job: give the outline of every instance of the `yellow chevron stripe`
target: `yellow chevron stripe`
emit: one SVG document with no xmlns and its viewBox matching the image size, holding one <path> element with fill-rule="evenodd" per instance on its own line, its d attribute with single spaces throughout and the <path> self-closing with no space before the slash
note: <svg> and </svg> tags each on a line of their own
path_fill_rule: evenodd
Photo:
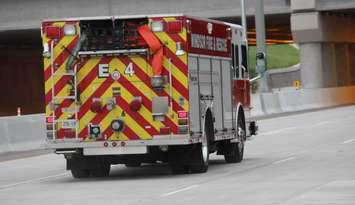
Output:
<svg viewBox="0 0 355 205">
<path fill-rule="evenodd" d="M 176 79 L 187 89 L 188 89 L 188 81 L 187 74 L 184 74 L 184 73 L 180 71 L 180 69 L 176 67 L 174 63 L 171 62 L 171 68 L 172 74 L 175 78 Z M 165 68 L 169 71 L 169 61 L 164 55 L 164 59 L 163 64 Z"/>
<path fill-rule="evenodd" d="M 166 32 L 158 32 L 154 34 L 160 39 L 160 41 L 164 43 L 164 44 L 171 52 L 176 53 L 176 45 L 175 41 L 172 40 Z M 185 64 L 187 64 L 187 54 L 185 53 L 184 55 L 178 56 L 177 57 Z"/>
<path fill-rule="evenodd" d="M 95 68 L 95 65 L 102 59 L 100 58 L 93 58 L 86 62 L 86 63 L 79 71 L 77 75 L 77 84 L 80 84 L 83 80 L 88 74 L 91 70 Z M 83 96 L 88 96 L 89 94 L 90 85 L 83 90 L 85 91 L 81 91 L 80 95 Z M 67 94 L 67 90 L 63 88 L 57 95 L 58 96 L 63 96 Z M 65 113 L 64 113 L 58 118 L 64 118 Z M 71 107 L 74 106 L 74 103 L 72 103 L 67 107 Z"/>
<path fill-rule="evenodd" d="M 126 114 L 123 118 L 127 126 L 131 128 L 131 130 L 135 132 L 139 138 L 144 139 L 151 139 L 152 136 L 140 125 L 126 112 Z M 122 113 L 122 109 L 120 108 L 115 108 L 115 110 L 110 112 L 101 122 L 99 126 L 103 128 L 103 130 L 106 130 L 110 124 L 112 120 L 117 118 Z M 152 123 L 153 121 L 151 113 L 150 113 L 146 107 L 142 106 L 140 110 L 139 109 L 139 114 L 155 128 L 159 130 L 158 127 L 160 127 L 164 126 L 161 122 L 157 123 Z M 116 82 L 113 86 L 120 86 L 121 88 L 121 96 L 127 103 L 131 102 L 134 98 L 134 97 L 125 87 L 120 84 Z M 102 96 L 105 98 L 106 94 Z M 110 90 L 112 89 L 111 87 Z"/>
<path fill-rule="evenodd" d="M 169 21 L 174 21 L 177 19 L 174 17 L 164 17 L 163 20 L 168 22 Z"/>
<path fill-rule="evenodd" d="M 186 43 L 187 39 L 187 32 L 185 27 L 183 27 L 182 30 L 183 31 L 179 33 L 179 35 Z"/>
<path fill-rule="evenodd" d="M 65 41 L 63 41 L 63 44 L 58 44 L 54 49 L 54 59 L 59 56 L 61 52 L 67 52 L 60 46 L 67 46 L 76 38 L 74 37 L 67 37 Z M 66 61 L 67 63 L 68 57 L 59 67 L 55 72 L 56 73 L 64 73 L 65 71 Z M 50 77 L 45 83 L 45 93 L 46 93 L 51 89 L 52 81 L 51 83 L 52 79 Z M 61 77 L 62 76 L 56 76 L 54 77 L 55 83 L 54 81 L 55 85 Z M 49 67 L 46 69 L 52 69 Z M 50 65 L 50 61 L 49 64 L 48 66 Z"/>
<path fill-rule="evenodd" d="M 89 109 L 80 120 L 79 125 L 79 134 L 83 129 L 87 129 L 87 126 L 91 120 L 95 117 L 96 113 L 91 112 L 90 109 Z M 82 104 L 84 104 L 95 91 L 96 89 L 100 87 L 103 82 L 97 82 L 99 83 L 94 83 L 89 85 L 88 89 L 86 89 L 84 93 L 81 96 Z M 107 93 L 112 90 L 108 89 L 105 92 Z"/>
<path fill-rule="evenodd" d="M 113 132 L 113 134 L 107 138 L 109 141 L 124 141 L 131 140 L 122 132 L 116 133 L 118 132 Z"/>
<path fill-rule="evenodd" d="M 187 90 L 187 76 L 183 73 L 172 63 L 171 64 L 172 74 Z M 150 64 L 143 58 L 139 56 L 135 58 L 131 58 L 131 60 L 141 68 L 143 67 L 147 67 L 147 69 L 143 69 L 147 72 L 145 72 L 148 76 L 152 76 L 152 68 Z M 169 69 L 169 63 L 168 59 L 164 56 L 163 64 L 165 68 Z"/>
<path fill-rule="evenodd" d="M 150 139 L 153 137 L 143 128 L 127 113 L 124 117 L 122 117 L 127 125 L 128 126 L 136 133 L 139 138 L 144 139 Z M 117 118 L 122 113 L 122 109 L 116 106 L 115 110 L 111 111 L 112 114 L 108 114 L 100 123 L 100 127 L 104 130 L 107 129 L 113 119 Z M 84 128 L 85 130 L 90 121 L 94 118 L 96 114 L 91 112 L 92 111 L 88 111 L 83 117 L 80 122 L 79 131 L 80 133 Z M 133 98 L 133 97 L 123 86 L 119 86 L 121 87 L 121 96 L 126 102 L 130 102 Z M 112 88 L 113 86 L 117 86 L 118 82 L 116 82 L 108 88 L 101 96 L 102 99 L 106 99 L 108 97 L 112 96 Z"/>
</svg>

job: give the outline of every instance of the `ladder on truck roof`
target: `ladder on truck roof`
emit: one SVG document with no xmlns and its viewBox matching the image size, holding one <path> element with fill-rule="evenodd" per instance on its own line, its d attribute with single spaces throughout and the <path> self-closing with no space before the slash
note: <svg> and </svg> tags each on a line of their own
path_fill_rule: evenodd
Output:
<svg viewBox="0 0 355 205">
<path fill-rule="evenodd" d="M 51 70 L 51 92 L 52 102 L 51 100 L 52 107 L 51 111 L 52 111 L 51 117 L 52 117 L 51 123 L 53 128 L 50 130 L 47 129 L 47 132 L 52 132 L 52 140 L 57 141 L 57 132 L 59 127 L 59 123 L 61 123 L 61 129 L 70 129 L 75 130 L 75 139 L 71 136 L 67 139 L 64 136 L 63 140 L 79 140 L 78 139 L 79 124 L 78 117 L 78 101 L 77 74 L 77 64 L 75 64 L 73 70 L 69 70 L 65 67 L 65 72 L 56 72 L 54 65 L 54 42 L 52 39 L 51 44 L 50 68 Z M 58 101 L 70 100 L 74 103 L 74 109 L 70 111 L 67 110 L 67 112 L 73 113 L 74 119 L 56 119 L 55 111 L 57 107 Z M 70 76 L 71 78 L 68 83 L 70 83 L 75 92 L 68 91 L 69 95 L 65 96 L 56 96 L 55 87 L 55 76 L 63 77 L 64 76 Z"/>
</svg>

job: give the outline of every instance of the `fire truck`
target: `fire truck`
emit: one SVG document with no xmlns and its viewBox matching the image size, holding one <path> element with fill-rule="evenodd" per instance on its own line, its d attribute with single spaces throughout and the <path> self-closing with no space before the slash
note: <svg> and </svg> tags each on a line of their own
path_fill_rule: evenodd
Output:
<svg viewBox="0 0 355 205">
<path fill-rule="evenodd" d="M 250 120 L 250 88 L 247 53 L 248 46 L 245 32 L 241 26 L 218 21 L 181 15 L 141 15 L 139 16 L 116 16 L 47 20 L 42 23 L 41 32 L 43 43 L 43 53 L 45 86 L 46 146 L 57 153 L 65 156 L 67 167 L 74 178 L 101 177 L 109 175 L 111 164 L 124 164 L 128 167 L 137 167 L 144 163 L 168 163 L 175 174 L 207 172 L 209 163 L 209 154 L 215 153 L 223 155 L 227 163 L 242 162 L 246 139 L 257 132 L 256 122 Z"/>
</svg>

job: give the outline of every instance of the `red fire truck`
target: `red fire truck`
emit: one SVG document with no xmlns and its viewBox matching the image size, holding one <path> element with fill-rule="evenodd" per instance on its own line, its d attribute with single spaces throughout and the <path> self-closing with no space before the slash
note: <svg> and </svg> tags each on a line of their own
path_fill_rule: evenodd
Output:
<svg viewBox="0 0 355 205">
<path fill-rule="evenodd" d="M 209 154 L 216 153 L 223 156 L 228 164 L 242 161 L 245 141 L 249 136 L 256 134 L 257 128 L 255 122 L 250 120 L 250 88 L 247 59 L 247 42 L 241 26 L 223 22 L 180 15 L 142 15 L 140 16 L 118 16 L 49 20 L 42 23 L 43 54 L 45 83 L 46 129 L 47 148 L 54 149 L 57 154 L 64 154 L 67 161 L 67 167 L 75 178 L 95 176 L 105 176 L 109 174 L 111 164 L 124 164 L 128 166 L 139 166 L 143 163 L 167 163 L 171 166 L 173 173 L 200 173 L 208 171 Z"/>
</svg>

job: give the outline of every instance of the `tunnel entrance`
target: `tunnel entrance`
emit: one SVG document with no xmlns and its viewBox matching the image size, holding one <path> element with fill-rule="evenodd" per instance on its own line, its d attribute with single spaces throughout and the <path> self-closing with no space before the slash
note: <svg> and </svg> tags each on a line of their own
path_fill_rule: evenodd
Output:
<svg viewBox="0 0 355 205">
<path fill-rule="evenodd" d="M 44 103 L 43 66 L 41 54 L 42 50 L 40 33 L 40 29 L 31 29 L 29 30 L 17 30 L 0 32 L 0 86 L 1 90 L 0 107 L 0 116 L 16 115 L 18 106 L 21 110 L 21 114 L 31 114 L 44 112 Z"/>
</svg>

